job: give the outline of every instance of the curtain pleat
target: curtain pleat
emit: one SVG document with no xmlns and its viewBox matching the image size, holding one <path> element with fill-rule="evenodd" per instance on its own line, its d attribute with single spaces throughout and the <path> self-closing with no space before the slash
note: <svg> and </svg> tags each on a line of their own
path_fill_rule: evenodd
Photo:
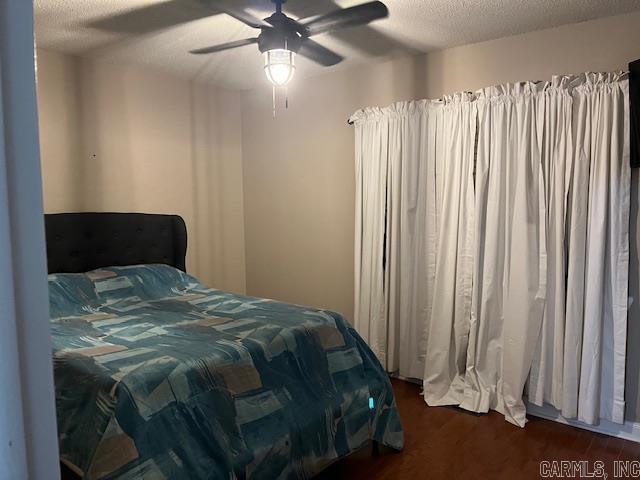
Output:
<svg viewBox="0 0 640 480">
<path fill-rule="evenodd" d="M 499 411 L 512 423 L 524 427 L 526 414 L 523 391 L 533 404 L 551 404 L 567 417 L 594 424 L 601 418 L 621 423 L 624 419 L 624 391 L 628 292 L 630 171 L 629 167 L 628 82 L 624 74 L 586 74 L 574 77 L 558 75 L 549 82 L 527 82 L 486 88 L 473 94 L 459 94 L 436 101 L 401 102 L 384 109 L 367 109 L 356 113 L 357 216 L 356 220 L 356 326 L 389 371 L 404 377 L 423 378 L 425 401 L 430 405 L 457 405 L 475 412 Z"/>
</svg>

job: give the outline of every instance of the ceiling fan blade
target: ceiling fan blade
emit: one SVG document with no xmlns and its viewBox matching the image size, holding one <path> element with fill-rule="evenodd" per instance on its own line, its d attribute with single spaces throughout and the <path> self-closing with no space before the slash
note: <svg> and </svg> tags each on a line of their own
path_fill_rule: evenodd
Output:
<svg viewBox="0 0 640 480">
<path fill-rule="evenodd" d="M 389 13 L 385 4 L 380 1 L 373 1 L 367 3 L 339 10 L 305 20 L 306 19 L 298 20 L 306 29 L 309 36 L 327 32 L 334 30 L 367 24 L 374 20 L 387 17 Z"/>
<path fill-rule="evenodd" d="M 310 59 L 311 60 L 324 66 L 331 66 L 340 62 L 345 58 L 330 50 L 314 41 L 307 38 L 302 41 L 298 54 Z"/>
<path fill-rule="evenodd" d="M 190 53 L 195 54 L 206 54 L 235 48 L 251 44 L 257 43 L 258 39 L 256 38 L 249 38 L 225 43 L 203 48 L 199 49 L 191 50 Z"/>
</svg>

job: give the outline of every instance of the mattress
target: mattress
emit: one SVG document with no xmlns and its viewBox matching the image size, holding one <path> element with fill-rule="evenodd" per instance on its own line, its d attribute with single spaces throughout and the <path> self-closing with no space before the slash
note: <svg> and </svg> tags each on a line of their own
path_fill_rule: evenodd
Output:
<svg viewBox="0 0 640 480">
<path fill-rule="evenodd" d="M 374 440 L 397 450 L 403 447 L 403 433 L 390 382 L 373 353 L 349 324 L 337 313 L 263 299 L 244 296 L 209 288 L 180 270 L 162 264 L 106 268 L 82 274 L 49 275 L 50 304 L 58 428 L 61 460 L 86 479 L 249 479 L 310 478 L 329 464 Z"/>
</svg>

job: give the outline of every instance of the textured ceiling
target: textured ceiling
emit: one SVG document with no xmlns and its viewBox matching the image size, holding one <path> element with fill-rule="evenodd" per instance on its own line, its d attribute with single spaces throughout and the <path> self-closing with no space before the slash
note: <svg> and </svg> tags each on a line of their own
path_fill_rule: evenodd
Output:
<svg viewBox="0 0 640 480">
<path fill-rule="evenodd" d="M 47 49 L 123 62 L 141 64 L 169 71 L 182 76 L 236 89 L 252 88 L 267 81 L 262 72 L 262 59 L 255 45 L 205 56 L 195 56 L 186 52 L 191 49 L 253 36 L 259 33 L 224 14 L 214 14 L 206 18 L 199 18 L 202 7 L 194 0 L 35 0 L 36 35 L 38 46 Z M 554 26 L 640 10 L 640 0 L 385 0 L 390 12 L 389 18 L 377 21 L 368 26 L 317 36 L 315 40 L 345 56 L 347 60 L 329 69 L 337 69 L 401 54 L 423 52 L 492 39 Z M 283 10 L 293 18 L 306 17 L 358 4 L 365 0 L 288 0 Z M 264 18 L 274 10 L 270 0 L 224 0 Z M 296 75 L 304 77 L 330 70 L 299 57 Z M 183 23 L 166 27 L 178 19 Z"/>
</svg>

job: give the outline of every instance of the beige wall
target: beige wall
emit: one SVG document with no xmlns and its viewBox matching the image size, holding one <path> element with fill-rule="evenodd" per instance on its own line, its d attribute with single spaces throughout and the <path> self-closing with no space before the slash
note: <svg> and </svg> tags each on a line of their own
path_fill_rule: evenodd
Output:
<svg viewBox="0 0 640 480">
<path fill-rule="evenodd" d="M 245 292 L 243 196 L 242 191 L 241 119 L 238 94 L 219 90 L 145 69 L 98 62 L 40 50 L 37 61 L 39 114 L 45 207 L 46 212 L 85 211 L 131 211 L 180 214 L 186 221 L 189 234 L 187 269 L 213 286 L 240 292 Z"/>
<path fill-rule="evenodd" d="M 548 79 L 554 74 L 624 69 L 629 61 L 640 58 L 640 12 L 520 35 L 446 50 L 414 58 L 394 60 L 298 81 L 290 89 L 290 109 L 279 113 L 275 122 L 271 117 L 271 97 L 269 88 L 258 89 L 245 96 L 242 111 L 245 224 L 248 293 L 339 310 L 351 319 L 353 314 L 354 144 L 353 129 L 346 124 L 347 117 L 359 108 L 424 97 L 432 98 L 462 90 L 470 91 L 492 84 L 531 79 Z M 632 418 L 640 418 L 638 383 L 640 376 L 640 349 L 630 348 L 627 386 L 628 412 Z M 636 299 L 630 314 L 630 342 L 640 341 L 640 293 L 638 289 L 638 246 L 632 250 L 631 295 Z M 636 181 L 634 185 L 633 232 L 638 232 L 638 204 L 640 200 Z M 633 233 L 635 246 L 639 236 Z"/>
<path fill-rule="evenodd" d="M 353 129 L 347 125 L 347 118 L 356 108 L 372 104 L 386 104 L 395 99 L 406 98 L 411 79 L 401 78 L 391 62 L 372 67 L 346 71 L 295 83 L 290 89 L 289 110 L 278 110 L 276 119 L 272 119 L 271 94 L 269 88 L 251 93 L 245 98 L 243 110 L 243 152 L 245 204 L 245 229 L 247 269 L 247 289 L 249 294 L 328 308 L 341 312 L 351 319 L 353 310 L 354 190 L 354 146 Z"/>
<path fill-rule="evenodd" d="M 640 57 L 640 12 L 555 28 L 446 50 L 428 55 L 424 67 L 425 96 L 431 97 L 462 90 L 472 91 L 492 84 L 525 80 L 545 80 L 556 74 L 568 74 L 589 71 L 609 71 L 617 69 L 627 69 L 628 62 Z"/>
</svg>

